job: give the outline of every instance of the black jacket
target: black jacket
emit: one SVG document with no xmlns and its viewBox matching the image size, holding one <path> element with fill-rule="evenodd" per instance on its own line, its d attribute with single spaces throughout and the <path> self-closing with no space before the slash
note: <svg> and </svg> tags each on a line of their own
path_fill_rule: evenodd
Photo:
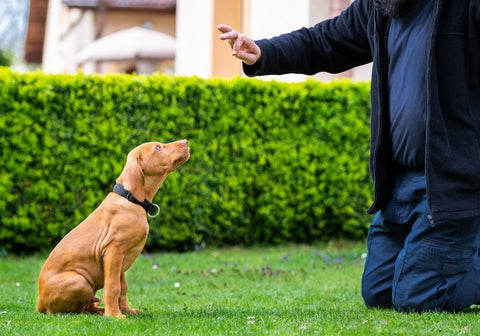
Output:
<svg viewBox="0 0 480 336">
<path fill-rule="evenodd" d="M 427 118 L 425 167 L 427 182 L 427 195 L 431 214 L 435 220 L 459 219 L 480 215 L 480 0 L 433 0 L 435 11 L 427 46 Z M 368 0 L 357 0 L 336 18 L 324 21 L 310 28 L 305 28 L 270 39 L 256 41 L 262 52 L 262 60 L 251 66 L 244 65 L 244 72 L 249 76 L 291 73 L 313 74 L 322 71 L 336 73 L 373 61 L 371 85 L 371 145 L 370 170 L 374 184 L 374 202 L 369 210 L 370 214 L 377 211 L 389 201 L 392 178 L 392 155 L 389 132 L 386 43 L 389 20 Z"/>
</svg>

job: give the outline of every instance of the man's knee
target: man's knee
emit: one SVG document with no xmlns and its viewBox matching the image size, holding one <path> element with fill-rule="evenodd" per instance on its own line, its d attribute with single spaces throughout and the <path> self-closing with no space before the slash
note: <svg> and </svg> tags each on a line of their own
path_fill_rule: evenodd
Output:
<svg viewBox="0 0 480 336">
<path fill-rule="evenodd" d="M 362 295 L 365 305 L 370 308 L 393 308 L 397 311 L 402 312 L 413 312 L 436 311 L 436 312 L 443 311 L 450 311 L 452 312 L 461 310 L 466 307 L 463 307 L 452 305 L 451 303 L 445 302 L 444 298 L 427 299 L 419 295 L 410 295 L 396 296 L 394 295 L 392 299 L 392 291 L 387 290 L 379 291 L 375 288 L 362 286 Z"/>
<path fill-rule="evenodd" d="M 379 290 L 375 287 L 369 286 L 364 283 L 362 286 L 362 295 L 364 302 L 367 307 L 374 308 L 388 308 L 392 307 L 392 294 L 391 290 Z"/>
<path fill-rule="evenodd" d="M 432 296 L 428 296 L 428 290 L 423 293 L 409 293 L 412 295 L 404 295 L 400 296 L 396 295 L 393 296 L 393 306 L 396 311 L 403 312 L 458 312 L 463 310 L 469 306 L 460 301 L 454 300 L 450 297 L 446 291 Z"/>
<path fill-rule="evenodd" d="M 394 296 L 393 302 L 393 306 L 396 311 L 401 312 L 412 312 L 435 311 L 439 311 L 442 309 L 435 309 L 435 307 L 428 305 L 429 307 L 427 308 L 426 302 L 422 302 L 415 298 L 410 297 L 410 298 L 406 297 L 400 298 L 402 299 L 396 298 Z"/>
</svg>

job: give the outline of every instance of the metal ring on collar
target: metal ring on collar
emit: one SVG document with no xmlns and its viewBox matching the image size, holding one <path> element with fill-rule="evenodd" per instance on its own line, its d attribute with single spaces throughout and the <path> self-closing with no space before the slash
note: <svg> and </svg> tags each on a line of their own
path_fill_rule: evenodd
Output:
<svg viewBox="0 0 480 336">
<path fill-rule="evenodd" d="M 152 203 L 152 206 L 147 213 L 148 216 L 152 218 L 157 217 L 159 215 L 160 211 L 160 207 L 156 204 Z M 155 208 L 156 209 L 154 214 L 152 214 L 150 213 L 153 208 Z"/>
</svg>

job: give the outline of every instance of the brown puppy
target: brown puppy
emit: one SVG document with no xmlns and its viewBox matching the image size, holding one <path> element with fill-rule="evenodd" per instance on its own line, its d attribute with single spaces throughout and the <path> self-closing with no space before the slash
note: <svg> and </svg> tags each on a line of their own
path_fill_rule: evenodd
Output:
<svg viewBox="0 0 480 336">
<path fill-rule="evenodd" d="M 82 222 L 65 236 L 52 251 L 41 270 L 39 278 L 39 292 L 38 311 L 44 313 L 81 312 L 100 313 L 110 316 L 125 318 L 122 312 L 138 315 L 138 310 L 129 308 L 126 297 L 127 287 L 124 273 L 133 263 L 144 247 L 149 229 L 146 214 L 159 210 L 157 206 L 150 203 L 169 173 L 188 160 L 190 155 L 187 139 L 166 144 L 155 142 L 145 143 L 132 150 L 128 155 L 126 164 L 115 185 L 114 192 L 110 192 L 102 203 Z M 96 291 L 104 287 L 103 297 L 105 308 L 98 308 L 99 299 L 95 297 Z"/>
</svg>

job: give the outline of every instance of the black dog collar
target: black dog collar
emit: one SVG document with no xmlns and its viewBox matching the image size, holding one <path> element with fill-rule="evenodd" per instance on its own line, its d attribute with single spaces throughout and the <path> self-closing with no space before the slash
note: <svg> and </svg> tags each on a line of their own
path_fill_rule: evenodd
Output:
<svg viewBox="0 0 480 336">
<path fill-rule="evenodd" d="M 141 202 L 134 198 L 132 194 L 124 188 L 122 184 L 116 183 L 114 186 L 112 191 L 127 199 L 129 201 L 135 204 L 137 204 L 143 207 L 147 213 L 149 217 L 155 217 L 160 213 L 160 209 L 158 205 L 145 200 Z M 153 210 L 157 211 L 153 214 L 149 213 Z"/>
</svg>

